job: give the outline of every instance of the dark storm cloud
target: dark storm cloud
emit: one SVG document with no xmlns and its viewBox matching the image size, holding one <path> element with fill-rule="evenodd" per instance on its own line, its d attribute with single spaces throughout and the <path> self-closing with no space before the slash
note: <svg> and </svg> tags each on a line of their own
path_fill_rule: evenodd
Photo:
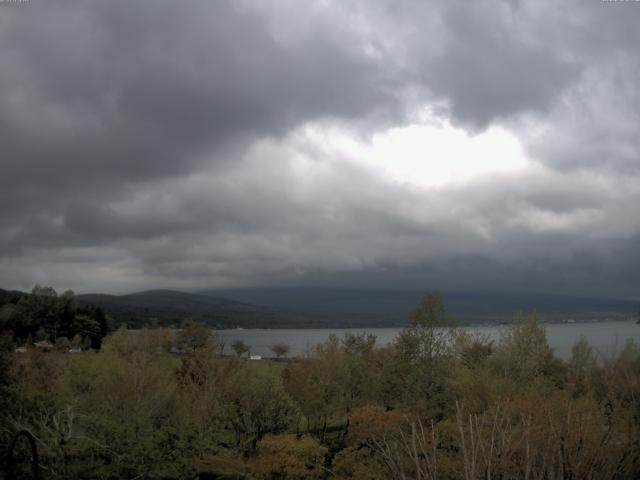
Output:
<svg viewBox="0 0 640 480">
<path fill-rule="evenodd" d="M 529 141 L 531 152 L 552 167 L 566 170 L 597 169 L 604 175 L 612 171 L 637 176 L 640 172 L 640 141 L 637 131 L 640 120 L 640 91 L 636 80 L 640 75 L 640 59 L 638 55 L 621 52 L 615 52 L 608 58 L 602 60 L 588 69 L 574 91 L 567 95 L 566 100 L 551 111 L 544 129 Z"/>
<path fill-rule="evenodd" d="M 278 284 L 325 284 L 403 288 L 487 287 L 636 295 L 632 272 L 637 271 L 640 222 L 634 210 L 640 198 L 639 145 L 640 110 L 638 5 L 597 2 L 434 1 L 326 2 L 238 2 L 172 1 L 32 2 L 0 5 L 0 286 L 26 288 L 37 282 L 85 290 L 126 291 L 160 286 L 185 288 Z M 369 143 L 371 133 L 413 121 L 424 107 L 475 134 L 496 124 L 517 133 L 533 163 L 520 171 L 429 189 L 396 182 L 377 169 L 343 157 L 306 129 L 342 128 L 360 141 Z"/>
<path fill-rule="evenodd" d="M 477 128 L 484 128 L 495 119 L 526 111 L 545 112 L 581 70 L 571 59 L 563 58 L 553 45 L 538 38 L 526 38 L 517 20 L 519 14 L 527 14 L 520 9 L 504 2 L 474 2 L 470 3 L 450 2 L 443 19 L 448 33 L 443 50 L 429 67 L 427 80 L 435 91 L 448 98 L 453 118 Z"/>
<path fill-rule="evenodd" d="M 31 183 L 60 188 L 81 178 L 93 184 L 111 180 L 133 181 L 179 174 L 189 170 L 207 148 L 219 148 L 234 141 L 245 141 L 247 136 L 279 134 L 297 123 L 325 115 L 362 116 L 371 108 L 392 99 L 381 90 L 383 74 L 363 57 L 349 51 L 348 38 L 334 38 L 322 32 L 311 32 L 292 41 L 275 39 L 257 13 L 222 2 L 191 2 L 188 7 L 178 2 L 35 2 L 23 8 L 2 9 L 2 43 L 8 51 L 2 58 L 0 81 L 3 90 L 0 122 L 1 142 L 12 161 L 6 163 L 1 184 L 6 187 L 27 174 Z"/>
<path fill-rule="evenodd" d="M 360 117 L 370 109 L 393 103 L 393 98 L 383 91 L 385 74 L 367 59 L 349 50 L 349 39 L 311 30 L 293 39 L 276 39 L 258 12 L 221 2 L 191 2 L 187 8 L 179 2 L 33 2 L 21 7 L 0 9 L 2 55 L 0 59 L 0 140 L 4 158 L 0 180 L 0 213 L 12 230 L 4 254 L 31 243 L 49 242 L 53 248 L 61 244 L 108 243 L 111 237 L 148 237 L 186 227 L 189 216 L 180 218 L 120 218 L 104 204 L 116 198 L 131 196 L 143 182 L 182 176 L 209 162 L 232 162 L 239 148 L 255 137 L 279 134 L 299 123 L 326 115 Z M 49 217 L 62 217 L 64 224 L 49 225 Z"/>
</svg>

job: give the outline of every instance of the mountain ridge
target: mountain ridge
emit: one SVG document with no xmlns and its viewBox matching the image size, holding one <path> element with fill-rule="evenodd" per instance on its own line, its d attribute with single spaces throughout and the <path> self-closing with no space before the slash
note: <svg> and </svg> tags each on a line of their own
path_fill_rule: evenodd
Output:
<svg viewBox="0 0 640 480">
<path fill-rule="evenodd" d="M 333 328 L 397 327 L 406 325 L 410 314 L 425 292 L 373 289 L 349 289 L 314 287 L 272 287 L 266 288 L 213 289 L 190 292 L 167 289 L 146 290 L 120 295 L 97 293 L 80 294 L 75 297 L 79 303 L 99 305 L 110 315 L 115 326 L 124 323 L 133 329 L 148 326 L 179 326 L 186 318 L 202 322 L 216 328 Z M 506 323 L 517 313 L 537 312 L 544 321 L 554 321 L 634 318 L 638 310 L 638 302 L 630 300 L 530 293 L 478 292 L 446 292 L 442 293 L 447 310 L 462 323 Z M 0 289 L 0 300 L 15 301 L 28 293 Z"/>
<path fill-rule="evenodd" d="M 352 313 L 386 315 L 396 317 L 401 316 L 406 319 L 424 295 L 424 291 L 389 290 L 379 289 L 346 289 L 315 287 L 273 287 L 265 288 L 214 289 L 199 291 L 202 293 L 274 308 L 285 308 L 294 311 L 333 313 Z M 638 305 L 637 301 L 626 299 L 563 295 L 543 293 L 443 291 L 442 295 L 448 311 L 462 320 L 474 321 L 489 320 L 497 321 L 510 319 L 514 314 L 535 311 L 554 320 L 561 315 L 573 315 L 577 316 L 611 314 L 633 314 Z"/>
</svg>

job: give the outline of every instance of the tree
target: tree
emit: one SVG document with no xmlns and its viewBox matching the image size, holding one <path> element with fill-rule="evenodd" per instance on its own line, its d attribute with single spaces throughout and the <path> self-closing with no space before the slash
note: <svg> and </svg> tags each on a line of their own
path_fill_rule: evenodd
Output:
<svg viewBox="0 0 640 480">
<path fill-rule="evenodd" d="M 0 306 L 0 332 L 12 330 L 15 334 L 20 335 L 20 314 L 19 310 L 16 305 L 11 303 L 8 303 Z"/>
<path fill-rule="evenodd" d="M 410 327 L 401 332 L 396 341 L 396 346 L 402 357 L 411 360 L 431 360 L 447 353 L 451 343 L 451 336 L 453 331 L 446 328 L 454 323 L 453 318 L 446 312 L 442 296 L 438 293 L 427 293 L 410 315 Z"/>
<path fill-rule="evenodd" d="M 172 368 L 168 368 L 167 357 L 158 354 L 151 335 L 144 332 L 139 335 L 128 335 L 141 344 L 141 348 L 124 355 L 118 350 L 107 348 L 97 363 L 93 390 L 85 399 L 84 408 L 92 412 L 85 424 L 89 438 L 99 438 L 108 445 L 108 474 L 94 471 L 91 476 L 99 478 L 168 478 L 154 473 L 165 466 L 171 450 L 170 441 L 165 440 L 168 436 L 161 435 L 168 427 L 167 422 L 175 408 L 176 377 Z M 86 478 L 91 475 L 84 474 L 72 478 Z M 81 361 L 90 361 L 94 356 L 87 356 Z M 104 469 L 104 464 L 97 467 Z"/>
<path fill-rule="evenodd" d="M 498 367 L 504 372 L 506 377 L 518 383 L 525 383 L 537 378 L 549 376 L 558 365 L 553 356 L 553 352 L 548 343 L 545 329 L 539 320 L 537 314 L 533 313 L 525 315 L 516 315 L 510 328 L 504 332 L 500 340 L 498 354 L 496 358 Z"/>
<path fill-rule="evenodd" d="M 91 338 L 91 347 L 95 349 L 100 349 L 102 340 L 112 329 L 112 324 L 111 320 L 100 307 L 93 305 L 88 305 L 82 309 L 78 309 L 77 313 L 85 314 L 97 323 L 97 329 L 92 325 L 92 333 L 83 333 Z"/>
<path fill-rule="evenodd" d="M 189 350 L 194 351 L 200 349 L 217 347 L 217 344 L 214 340 L 214 335 L 210 327 L 198 322 L 191 320 L 186 320 L 183 324 L 181 329 L 178 334 L 177 339 L 178 346 L 185 350 Z"/>
<path fill-rule="evenodd" d="M 19 315 L 22 326 L 20 332 L 26 336 L 26 332 L 34 334 L 40 328 L 45 330 L 49 338 L 55 338 L 67 332 L 58 331 L 61 317 L 63 313 L 62 304 L 59 300 L 56 292 L 53 288 L 37 285 L 33 287 L 31 294 L 23 297 L 18 301 Z"/>
<path fill-rule="evenodd" d="M 75 296 L 74 290 L 68 289 L 67 290 L 63 292 L 60 296 L 60 298 L 71 300 L 73 300 Z"/>
<path fill-rule="evenodd" d="M 397 410 L 389 410 L 379 405 L 370 404 L 354 409 L 349 418 L 350 423 L 349 438 L 349 442 L 357 444 L 368 444 L 372 445 L 375 441 L 390 437 L 398 433 L 405 421 L 404 415 Z"/>
<path fill-rule="evenodd" d="M 597 366 L 597 360 L 592 348 L 584 336 L 583 336 L 572 346 L 572 355 L 568 365 L 569 375 L 573 385 L 574 395 L 577 397 L 587 393 L 588 388 L 587 384 L 590 376 L 594 373 Z"/>
<path fill-rule="evenodd" d="M 314 347 L 307 358 L 300 359 L 289 364 L 283 373 L 286 388 L 288 393 L 296 401 L 307 421 L 307 429 L 321 428 L 321 436 L 325 433 L 329 419 L 335 415 L 343 416 L 358 402 L 370 386 L 367 377 L 368 370 L 365 366 L 364 357 L 346 353 L 336 335 L 330 335 L 325 342 Z"/>
<path fill-rule="evenodd" d="M 250 350 L 247 344 L 243 341 L 238 339 L 233 342 L 232 341 L 231 347 L 234 351 L 238 357 L 240 357 L 244 354 L 249 352 Z"/>
<path fill-rule="evenodd" d="M 44 297 L 55 298 L 58 296 L 56 290 L 49 286 L 44 286 L 37 284 L 32 288 L 31 295 L 38 297 Z"/>
<path fill-rule="evenodd" d="M 389 480 L 389 475 L 385 463 L 375 451 L 366 445 L 357 444 L 350 446 L 338 452 L 335 456 L 331 465 L 332 479 L 337 480 L 342 480 L 364 478 L 371 480 Z"/>
<path fill-rule="evenodd" d="M 278 370 L 274 368 L 259 368 L 254 362 L 242 362 L 233 369 L 226 378 L 222 385 L 218 385 L 220 403 L 222 408 L 222 416 L 236 435 L 236 447 L 246 455 L 255 450 L 256 442 L 261 440 L 265 434 L 281 433 L 287 430 L 298 410 L 285 390 Z"/>
<path fill-rule="evenodd" d="M 598 363 L 592 348 L 584 336 L 583 336 L 572 346 L 572 354 L 569 365 L 573 374 L 583 374 L 595 368 Z"/>
<path fill-rule="evenodd" d="M 30 336 L 36 335 L 42 339 L 54 339 L 62 336 L 70 338 L 77 334 L 90 337 L 93 348 L 100 348 L 101 340 L 109 331 L 108 319 L 100 308 L 92 305 L 79 306 L 75 301 L 73 292 L 69 290 L 60 295 L 51 287 L 37 285 L 32 288 L 32 294 L 22 296 L 10 309 L 2 307 L 0 322 L 6 324 L 5 328 L 12 330 L 20 341 Z M 1 320 L 6 318 L 5 322 Z"/>
<path fill-rule="evenodd" d="M 78 348 L 82 348 L 83 340 L 82 336 L 79 334 L 75 334 L 71 341 L 71 347 L 76 349 Z"/>
<path fill-rule="evenodd" d="M 69 334 L 74 334 L 79 333 L 87 336 L 93 340 L 99 342 L 102 337 L 100 324 L 96 319 L 89 315 L 84 313 L 79 313 L 74 315 L 71 323 L 68 327 Z"/>
<path fill-rule="evenodd" d="M 49 339 L 49 336 L 43 327 L 41 326 L 36 332 L 35 337 L 35 341 L 37 342 L 44 341 Z"/>
<path fill-rule="evenodd" d="M 4 428 L 5 414 L 8 414 L 13 408 L 13 401 L 14 393 L 11 388 L 14 381 L 13 374 L 13 358 L 11 354 L 12 344 L 12 339 L 9 333 L 0 333 L 0 433 Z"/>
<path fill-rule="evenodd" d="M 270 348 L 275 355 L 279 358 L 284 357 L 289 353 L 290 348 L 288 344 L 284 343 L 277 343 L 273 345 Z"/>
<path fill-rule="evenodd" d="M 376 335 L 366 334 L 367 333 L 358 334 L 354 334 L 350 332 L 346 332 L 342 340 L 342 344 L 346 352 L 350 354 L 358 354 L 362 355 L 370 353 L 374 349 L 377 338 Z"/>
<path fill-rule="evenodd" d="M 257 444 L 258 455 L 251 465 L 251 469 L 254 476 L 259 479 L 271 479 L 278 478 L 296 480 L 325 478 L 325 474 L 323 466 L 325 456 L 329 451 L 312 437 L 304 437 L 298 438 L 294 435 L 267 435 Z"/>
<path fill-rule="evenodd" d="M 442 327 L 451 324 L 451 318 L 446 312 L 443 299 L 441 294 L 437 292 L 430 292 L 425 295 L 418 306 L 412 312 L 410 316 L 410 322 L 413 327 Z"/>
<path fill-rule="evenodd" d="M 474 369 L 484 365 L 486 359 L 492 355 L 494 348 L 494 341 L 487 336 L 479 333 L 470 333 L 461 329 L 454 335 L 454 354 L 467 368 Z"/>
</svg>

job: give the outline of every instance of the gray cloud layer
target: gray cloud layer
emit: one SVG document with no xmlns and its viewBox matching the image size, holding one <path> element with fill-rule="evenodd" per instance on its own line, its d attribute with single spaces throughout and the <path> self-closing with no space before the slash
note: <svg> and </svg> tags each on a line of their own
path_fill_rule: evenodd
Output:
<svg viewBox="0 0 640 480">
<path fill-rule="evenodd" d="M 0 286 L 26 289 L 36 281 L 79 290 L 125 291 L 162 286 L 186 288 L 286 284 L 365 285 L 394 288 L 508 288 L 637 297 L 640 230 L 639 202 L 640 52 L 640 4 L 597 2 L 440 1 L 324 2 L 237 2 L 174 1 L 32 2 L 0 5 Z M 400 184 L 373 170 L 337 159 L 303 134 L 306 124 L 345 125 L 366 141 L 373 131 L 413 121 L 416 108 L 427 105 L 460 127 L 476 133 L 498 124 L 517 133 L 536 167 L 461 184 L 430 189 Z"/>
</svg>

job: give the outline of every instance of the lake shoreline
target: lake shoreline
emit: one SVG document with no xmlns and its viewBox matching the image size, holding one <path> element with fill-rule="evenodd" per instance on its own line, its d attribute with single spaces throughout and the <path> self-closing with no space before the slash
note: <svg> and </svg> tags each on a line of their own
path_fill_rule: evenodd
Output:
<svg viewBox="0 0 640 480">
<path fill-rule="evenodd" d="M 268 357 L 274 356 L 269 347 L 276 343 L 287 343 L 290 347 L 290 357 L 304 354 L 315 345 L 322 343 L 332 334 L 341 338 L 347 333 L 376 335 L 378 347 L 388 344 L 407 326 L 400 327 L 356 327 L 303 329 L 299 328 L 287 329 L 223 329 L 215 331 L 225 345 L 225 354 L 232 341 L 241 340 L 251 347 L 252 354 Z M 633 319 L 624 321 L 598 321 L 565 323 L 544 323 L 550 345 L 560 358 L 569 358 L 573 344 L 583 336 L 587 339 L 594 349 L 604 356 L 620 349 L 629 338 L 640 342 L 640 327 Z M 462 325 L 458 328 L 482 335 L 497 341 L 510 324 L 491 325 L 481 324 L 479 325 Z"/>
</svg>

